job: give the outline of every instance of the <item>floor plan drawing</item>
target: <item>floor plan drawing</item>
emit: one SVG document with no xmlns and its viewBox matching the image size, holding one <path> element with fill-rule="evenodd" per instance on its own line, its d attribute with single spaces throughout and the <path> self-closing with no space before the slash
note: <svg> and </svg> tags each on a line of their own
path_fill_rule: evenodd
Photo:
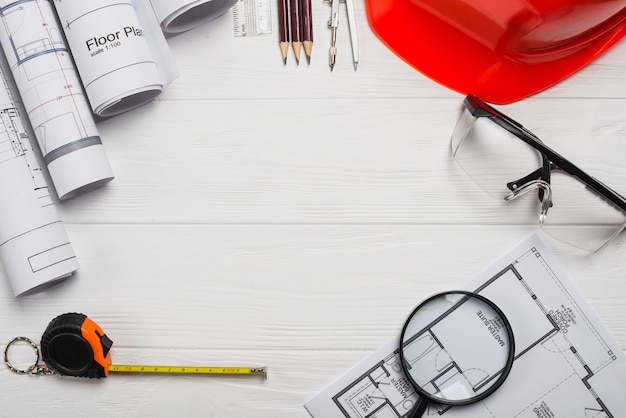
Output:
<svg viewBox="0 0 626 418">
<path fill-rule="evenodd" d="M 0 119 L 2 123 L 3 136 L 0 140 L 0 162 L 9 160 L 21 156 L 25 154 L 24 146 L 19 135 L 14 127 L 14 120 L 18 114 L 14 109 L 0 109 Z"/>
<path fill-rule="evenodd" d="M 125 112 L 152 101 L 179 75 L 165 37 L 149 0 L 122 0 L 113 2 L 106 0 L 65 0 L 55 2 L 55 9 L 61 22 L 64 33 L 93 112 L 97 115 L 107 117 Z"/>
<path fill-rule="evenodd" d="M 522 248 L 514 258 L 486 277 L 479 278 L 469 289 L 488 298 L 499 306 L 511 323 L 515 339 L 515 357 L 511 372 L 503 386 L 492 395 L 483 400 L 468 406 L 449 407 L 431 405 L 424 416 L 469 417 L 563 418 L 567 417 L 606 418 L 626 416 L 626 404 L 621 393 L 626 387 L 623 371 L 626 367 L 625 357 L 562 273 L 557 273 L 547 251 L 535 236 L 528 248 Z M 416 392 L 403 374 L 399 361 L 399 340 L 391 342 L 354 370 L 308 403 L 306 407 L 313 417 L 383 418 L 400 418 L 408 416 L 416 400 Z"/>
<path fill-rule="evenodd" d="M 107 159 L 80 80 L 50 1 L 40 0 L 22 0 L 18 1 L 0 1 L 0 42 L 40 149 L 59 197 L 63 199 L 72 196 L 75 191 L 88 185 L 104 183 L 112 179 L 113 175 Z M 71 119 L 72 123 L 58 123 L 61 117 L 65 122 Z M 76 159 L 81 159 L 84 164 L 79 164 Z M 84 167 L 90 167 L 89 172 Z M 86 158 L 91 162 L 85 163 Z"/>
<path fill-rule="evenodd" d="M 59 280 L 72 274 L 78 267 L 75 255 L 64 227 L 60 219 L 48 187 L 45 173 L 41 168 L 36 150 L 24 128 L 20 115 L 8 91 L 5 79 L 0 72 L 0 160 L 0 216 L 0 258 L 15 294 L 19 295 L 41 285 Z"/>
<path fill-rule="evenodd" d="M 27 171 L 27 177 L 30 178 L 33 191 L 37 194 L 37 198 L 42 207 L 54 205 L 44 174 L 36 158 L 36 152 L 30 143 L 30 139 L 24 131 L 19 127 L 21 123 L 21 119 L 16 108 L 0 108 L 0 164 L 20 159 Z"/>
</svg>

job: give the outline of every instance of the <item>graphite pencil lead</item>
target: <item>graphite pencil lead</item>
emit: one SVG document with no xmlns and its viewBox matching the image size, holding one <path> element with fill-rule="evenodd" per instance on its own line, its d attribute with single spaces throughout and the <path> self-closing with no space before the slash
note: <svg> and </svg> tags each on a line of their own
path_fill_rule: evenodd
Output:
<svg viewBox="0 0 626 418">
<path fill-rule="evenodd" d="M 302 46 L 302 42 L 292 42 L 292 44 L 294 55 L 298 64 L 299 64 Z"/>
<path fill-rule="evenodd" d="M 282 57 L 285 65 L 286 65 L 288 55 L 289 47 L 289 43 L 287 42 L 281 41 L 280 44 L 280 48 Z"/>
</svg>

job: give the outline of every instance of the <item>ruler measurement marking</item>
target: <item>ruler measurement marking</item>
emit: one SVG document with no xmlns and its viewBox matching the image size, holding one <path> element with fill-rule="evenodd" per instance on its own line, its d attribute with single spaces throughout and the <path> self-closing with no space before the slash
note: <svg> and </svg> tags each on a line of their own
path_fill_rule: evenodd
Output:
<svg viewBox="0 0 626 418">
<path fill-rule="evenodd" d="M 157 366 L 135 365 L 123 365 L 113 364 L 109 366 L 109 372 L 120 372 L 155 373 L 171 373 L 194 374 L 221 374 L 254 375 L 263 375 L 267 378 L 267 367 L 258 367 L 254 368 L 250 367 L 196 366 Z"/>
<path fill-rule="evenodd" d="M 271 20 L 272 22 L 270 0 L 238 0 L 232 8 L 233 14 L 233 29 L 235 37 L 258 36 L 272 33 Z"/>
</svg>

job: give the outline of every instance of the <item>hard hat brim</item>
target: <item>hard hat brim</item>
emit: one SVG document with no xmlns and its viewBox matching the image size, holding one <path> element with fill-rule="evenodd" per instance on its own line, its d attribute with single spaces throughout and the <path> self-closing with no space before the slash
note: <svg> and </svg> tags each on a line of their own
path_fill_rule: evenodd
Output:
<svg viewBox="0 0 626 418">
<path fill-rule="evenodd" d="M 621 39 L 626 33 L 626 8 L 616 15 L 599 30 L 589 33 L 589 37 L 583 42 L 564 46 L 559 49 L 527 56 L 510 56 L 487 46 L 420 7 L 414 2 L 403 0 L 366 0 L 369 23 L 375 34 L 393 51 L 407 63 L 431 79 L 461 94 L 474 94 L 486 101 L 498 104 L 510 103 L 539 92 L 561 81 L 592 61 Z"/>
</svg>

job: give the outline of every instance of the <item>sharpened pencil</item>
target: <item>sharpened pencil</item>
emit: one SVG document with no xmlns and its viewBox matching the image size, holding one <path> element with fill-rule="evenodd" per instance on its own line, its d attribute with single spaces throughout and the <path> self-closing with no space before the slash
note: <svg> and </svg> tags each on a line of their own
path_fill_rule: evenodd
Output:
<svg viewBox="0 0 626 418">
<path fill-rule="evenodd" d="M 302 46 L 302 28 L 301 21 L 300 0 L 290 0 L 289 7 L 290 5 L 291 31 L 291 42 L 295 57 L 298 64 L 299 64 L 300 57 Z"/>
<path fill-rule="evenodd" d="M 289 17 L 288 0 L 278 0 L 279 26 L 279 45 L 284 65 L 286 65 L 287 61 L 288 52 L 290 39 L 289 34 Z"/>
<path fill-rule="evenodd" d="M 312 4 L 311 0 L 300 0 L 300 5 L 302 28 L 303 34 L 302 38 L 305 54 L 307 58 L 307 62 L 310 64 L 311 55 L 313 46 L 313 35 L 312 12 Z"/>
</svg>

